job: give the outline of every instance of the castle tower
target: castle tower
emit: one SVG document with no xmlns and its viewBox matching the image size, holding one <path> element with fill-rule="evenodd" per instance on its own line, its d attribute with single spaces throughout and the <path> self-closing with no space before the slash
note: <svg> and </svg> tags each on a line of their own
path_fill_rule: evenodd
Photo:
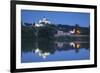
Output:
<svg viewBox="0 0 100 73">
<path fill-rule="evenodd" d="M 47 24 L 51 24 L 51 23 L 48 19 L 44 17 L 42 20 L 38 20 L 40 21 L 36 24 L 35 25 L 36 27 L 40 27 L 46 25 Z"/>
</svg>

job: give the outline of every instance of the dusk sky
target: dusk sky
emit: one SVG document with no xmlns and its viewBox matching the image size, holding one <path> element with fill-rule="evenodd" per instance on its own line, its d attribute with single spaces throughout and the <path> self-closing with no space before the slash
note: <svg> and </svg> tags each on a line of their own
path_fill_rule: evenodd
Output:
<svg viewBox="0 0 100 73">
<path fill-rule="evenodd" d="M 21 10 L 21 21 L 25 22 L 26 23 L 35 23 L 33 22 L 38 23 L 38 21 L 44 17 L 45 17 L 50 21 L 52 21 L 50 22 L 56 24 L 60 24 L 67 25 L 65 24 L 69 25 L 73 25 L 78 24 L 80 25 L 78 26 L 87 27 L 90 25 L 90 14 L 88 13 L 84 13 L 80 12 L 82 13 L 76 12 L 62 12 L 48 11 L 44 11 L 30 10 Z"/>
</svg>

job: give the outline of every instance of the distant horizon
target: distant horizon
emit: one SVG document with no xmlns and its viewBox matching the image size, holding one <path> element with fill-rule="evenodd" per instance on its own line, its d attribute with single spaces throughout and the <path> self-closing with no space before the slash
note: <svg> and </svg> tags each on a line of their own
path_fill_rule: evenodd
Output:
<svg viewBox="0 0 100 73">
<path fill-rule="evenodd" d="M 75 26 L 77 24 L 81 27 L 89 27 L 90 25 L 90 14 L 88 13 L 84 13 L 80 12 L 82 13 L 78 12 L 64 12 L 50 11 L 46 11 L 32 10 L 21 10 L 21 21 L 25 23 L 38 23 L 39 20 L 45 17 L 50 21 L 51 21 L 51 23 L 56 25 L 60 24 L 64 25 Z"/>
</svg>

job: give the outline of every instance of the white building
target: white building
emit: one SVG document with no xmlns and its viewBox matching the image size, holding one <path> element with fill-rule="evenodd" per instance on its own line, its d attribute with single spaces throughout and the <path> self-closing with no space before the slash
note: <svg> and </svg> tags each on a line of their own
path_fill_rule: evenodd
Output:
<svg viewBox="0 0 100 73">
<path fill-rule="evenodd" d="M 46 18 L 41 19 L 43 20 L 39 20 L 39 22 L 34 25 L 37 27 L 41 27 L 47 24 L 51 24 L 51 22 Z"/>
</svg>

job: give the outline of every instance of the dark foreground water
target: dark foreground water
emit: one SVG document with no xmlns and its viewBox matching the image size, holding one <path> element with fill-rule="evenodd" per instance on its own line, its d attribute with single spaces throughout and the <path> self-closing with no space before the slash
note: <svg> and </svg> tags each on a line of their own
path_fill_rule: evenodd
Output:
<svg viewBox="0 0 100 73">
<path fill-rule="evenodd" d="M 52 41 L 54 40 L 40 39 L 42 40 L 35 42 L 37 41 L 28 40 L 26 41 L 25 39 L 24 43 L 23 41 L 24 47 L 22 47 L 21 56 L 21 62 L 23 63 L 36 62 L 40 62 L 55 61 L 62 61 L 77 60 L 85 60 L 90 59 L 90 54 L 89 43 L 85 41 L 85 42 L 80 41 L 70 42 L 66 42 L 62 41 L 64 42 Z"/>
</svg>

